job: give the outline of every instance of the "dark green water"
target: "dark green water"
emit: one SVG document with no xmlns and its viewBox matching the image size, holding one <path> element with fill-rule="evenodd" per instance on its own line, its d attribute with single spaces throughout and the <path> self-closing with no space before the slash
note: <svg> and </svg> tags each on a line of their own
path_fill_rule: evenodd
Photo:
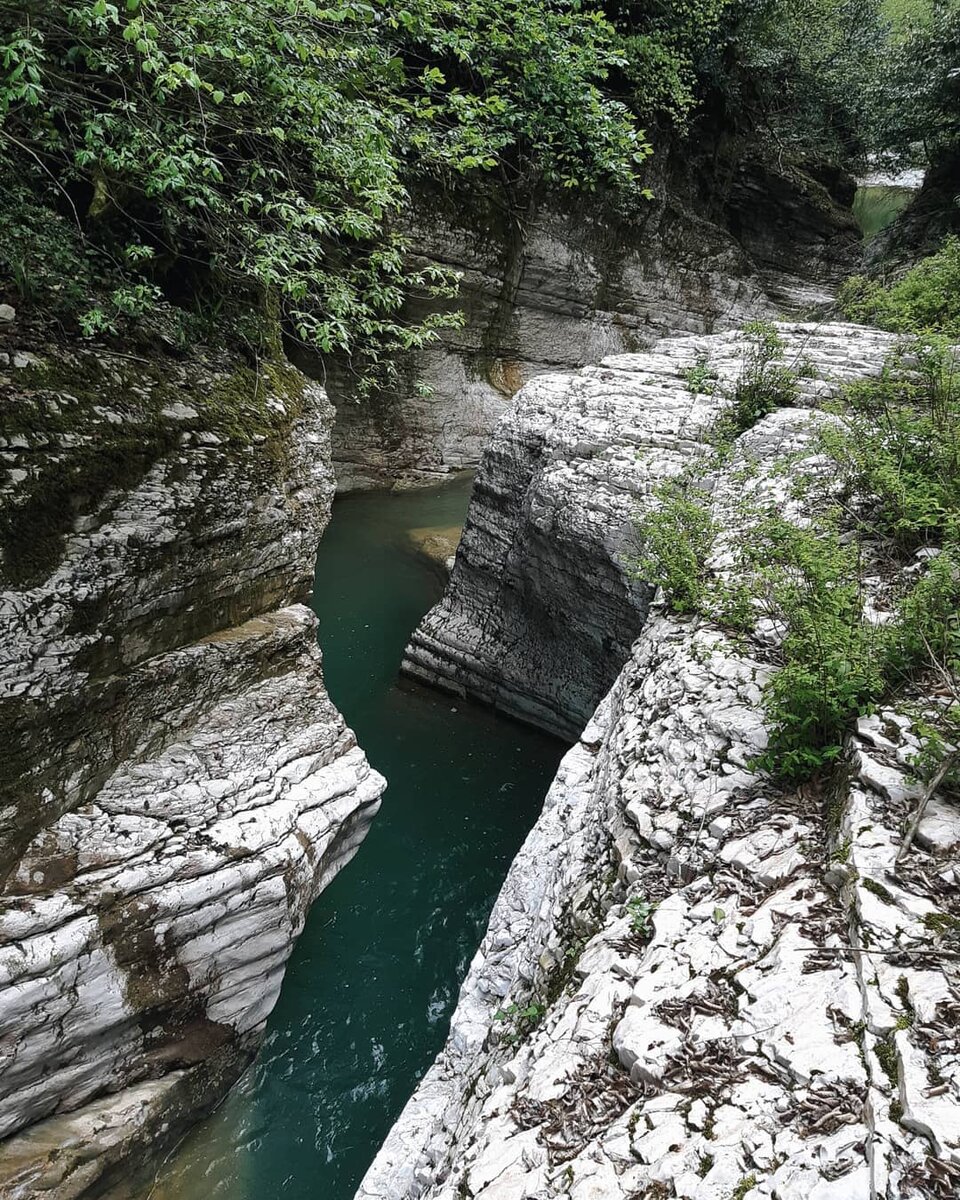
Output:
<svg viewBox="0 0 960 1200">
<path fill-rule="evenodd" d="M 443 489 L 405 494 L 370 494 L 339 500 L 319 554 L 314 597 L 329 693 L 355 731 L 370 760 L 390 781 L 383 807 L 358 854 L 316 903 L 293 955 L 260 1057 L 218 1112 L 193 1133 L 166 1165 L 150 1194 L 154 1200 L 349 1200 L 394 1119 L 442 1044 L 460 982 L 474 953 L 508 864 L 534 821 L 563 749 L 559 743 L 466 703 L 397 681 L 397 672 L 407 636 L 441 591 L 440 577 L 412 552 L 406 534 L 412 528 L 461 524 L 469 495 L 468 480 Z"/>
<path fill-rule="evenodd" d="M 915 197 L 917 193 L 915 189 L 896 186 L 875 185 L 858 187 L 853 206 L 853 214 L 866 241 L 890 225 Z"/>
</svg>

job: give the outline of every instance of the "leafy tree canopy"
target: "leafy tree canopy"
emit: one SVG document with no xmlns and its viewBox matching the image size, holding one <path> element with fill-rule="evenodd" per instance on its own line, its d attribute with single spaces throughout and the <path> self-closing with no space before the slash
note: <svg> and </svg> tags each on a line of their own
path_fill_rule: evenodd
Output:
<svg viewBox="0 0 960 1200">
<path fill-rule="evenodd" d="M 960 156 L 960 2 L 956 0 L 900 0 L 890 61 L 878 85 L 880 96 L 875 140 L 879 148 L 901 161 L 931 163 L 953 156 Z"/>
<path fill-rule="evenodd" d="M 956 45 L 956 1 L 931 0 L 938 12 L 923 24 L 912 9 L 928 10 L 927 0 L 401 0 L 0 0 L 0 219 L 7 234 L 0 246 L 0 279 L 91 334 L 115 331 L 131 316 L 174 314 L 173 337 L 237 334 L 257 349 L 277 317 L 288 334 L 323 352 L 344 352 L 375 368 L 400 350 L 419 345 L 456 319 L 447 306 L 415 305 L 430 314 L 414 324 L 402 317 L 413 298 L 453 295 L 456 281 L 444 270 L 411 266 L 399 220 L 412 181 L 489 174 L 519 193 L 538 185 L 642 198 L 641 167 L 652 151 L 643 129 L 685 131 L 698 107 L 787 160 L 809 154 L 853 164 L 862 162 L 883 101 L 879 89 L 890 47 L 889 4 L 896 3 L 896 38 L 943 63 Z M 887 142 L 956 137 L 956 112 L 943 104 L 944 71 L 919 78 L 895 139 L 888 121 Z"/>
<path fill-rule="evenodd" d="M 735 64 L 720 83 L 728 95 L 727 105 L 741 122 L 763 136 L 780 159 L 807 156 L 853 168 L 862 166 L 871 147 L 870 133 L 876 104 L 875 89 L 889 55 L 890 27 L 879 0 L 737 0 L 734 6 L 735 22 L 730 33 L 730 54 Z"/>
<path fill-rule="evenodd" d="M 439 269 L 411 270 L 395 222 L 413 174 L 535 170 L 549 184 L 566 188 L 635 187 L 636 170 L 651 150 L 627 106 L 603 92 L 604 80 L 623 60 L 614 29 L 602 14 L 571 0 L 338 0 L 189 0 L 0 0 L 0 217 L 8 234 L 0 248 L 0 267 L 25 291 L 79 320 L 88 333 L 114 329 L 121 318 L 152 307 L 162 294 L 187 307 L 200 304 L 222 324 L 230 308 L 240 329 L 244 313 L 275 312 L 295 336 L 321 350 L 363 354 L 369 363 L 430 337 L 448 317 L 434 316 L 411 328 L 398 315 L 408 297 L 450 290 L 451 278 Z"/>
</svg>

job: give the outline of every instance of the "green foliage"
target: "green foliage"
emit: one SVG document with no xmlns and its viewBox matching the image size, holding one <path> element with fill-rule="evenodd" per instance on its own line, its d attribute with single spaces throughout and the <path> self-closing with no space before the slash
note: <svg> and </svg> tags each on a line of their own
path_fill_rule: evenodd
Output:
<svg viewBox="0 0 960 1200">
<path fill-rule="evenodd" d="M 655 581 L 664 591 L 672 610 L 680 614 L 704 611 L 708 590 L 714 606 L 721 595 L 714 581 L 708 586 L 707 561 L 716 538 L 716 529 L 702 494 L 691 472 L 662 484 L 655 493 L 657 505 L 636 524 L 640 553 L 630 569 L 635 578 Z M 797 372 L 783 362 L 784 343 L 775 327 L 767 322 L 755 321 L 744 327 L 748 346 L 737 382 L 731 389 L 720 384 L 717 370 L 703 357 L 683 374 L 688 388 L 694 394 L 718 394 L 726 400 L 725 406 L 708 434 L 715 451 L 708 463 L 714 465 L 727 453 L 737 437 L 775 409 L 793 404 L 797 394 Z M 743 601 L 733 588 L 723 589 L 722 606 L 730 615 Z"/>
<path fill-rule="evenodd" d="M 921 741 L 921 749 L 910 764 L 912 774 L 920 781 L 932 779 L 937 773 L 946 757 L 960 745 L 960 708 L 957 703 L 956 681 L 960 676 L 960 662 L 957 658 L 954 646 L 954 655 L 950 665 L 950 673 L 946 676 L 948 700 L 938 709 L 913 711 L 913 731 Z M 958 771 L 954 768 L 947 777 L 946 782 L 958 783 Z M 957 618 L 955 611 L 952 619 L 955 624 Z"/>
<path fill-rule="evenodd" d="M 925 914 L 922 918 L 923 925 L 938 937 L 960 948 L 960 918 L 948 913 L 938 912 Z"/>
<path fill-rule="evenodd" d="M 710 363 L 707 355 L 700 355 L 693 367 L 688 368 L 682 373 L 689 392 L 693 395 L 713 395 L 717 389 L 719 378 L 717 371 Z"/>
<path fill-rule="evenodd" d="M 894 35 L 885 69 L 877 75 L 874 138 L 878 146 L 896 160 L 924 165 L 960 151 L 960 83 L 956 74 L 960 59 L 960 9 L 955 0 L 894 0 L 892 13 Z"/>
<path fill-rule="evenodd" d="M 731 10 L 739 18 L 732 32 L 730 50 L 739 65 L 720 80 L 729 109 L 739 110 L 740 120 L 752 127 L 776 155 L 834 161 L 851 168 L 862 166 L 871 147 L 867 135 L 874 123 L 874 111 L 883 102 L 877 95 L 877 82 L 889 57 L 889 30 L 879 0 L 737 0 Z"/>
<path fill-rule="evenodd" d="M 851 168 L 863 167 L 870 145 L 869 134 L 877 124 L 876 110 L 888 101 L 878 81 L 890 57 L 890 19 L 881 0 L 686 0 L 679 4 L 664 0 L 605 0 L 604 9 L 620 33 L 625 66 L 620 69 L 631 90 L 631 103 L 644 122 L 667 116 L 677 130 L 688 131 L 696 116 L 704 115 L 707 125 L 719 120 L 725 132 L 747 135 L 754 149 L 776 158 L 780 167 L 801 161 L 834 161 Z"/>
<path fill-rule="evenodd" d="M 742 1178 L 738 1183 L 731 1194 L 731 1200 L 744 1200 L 744 1198 L 751 1190 L 757 1186 L 757 1179 L 755 1174 L 751 1174 Z"/>
<path fill-rule="evenodd" d="M 605 0 L 604 9 L 620 33 L 624 61 L 622 72 L 631 90 L 631 104 L 644 120 L 666 116 L 680 129 L 685 127 L 701 96 L 704 67 L 711 57 L 720 53 L 727 36 L 734 6 L 730 0 L 684 0 L 683 4 L 664 0 Z"/>
<path fill-rule="evenodd" d="M 952 536 L 960 518 L 960 373 L 954 351 L 945 339 L 928 336 L 893 356 L 878 378 L 860 382 L 848 389 L 843 429 L 824 429 L 821 440 L 840 466 L 851 491 L 868 498 L 858 519 L 867 534 L 891 540 L 906 551 L 941 541 L 945 532 Z"/>
<path fill-rule="evenodd" d="M 730 578 L 715 578 L 706 567 L 717 534 L 701 489 L 691 472 L 659 489 L 659 506 L 638 524 L 642 550 L 634 571 L 642 578 L 660 584 L 675 612 L 702 614 L 741 633 L 750 632 L 763 617 L 778 631 L 780 668 L 766 688 L 763 699 L 770 744 L 758 763 L 777 777 L 795 783 L 835 763 L 857 717 L 924 678 L 935 693 L 952 697 L 935 719 L 927 712 L 915 721 L 927 749 L 916 771 L 928 776 L 960 737 L 960 447 L 960 377 L 953 348 L 943 338 L 925 338 L 896 353 L 878 378 L 852 384 L 837 407 L 835 422 L 820 427 L 820 450 L 833 461 L 838 500 L 823 503 L 808 525 L 799 525 L 745 500 L 741 514 L 748 533 L 735 548 Z M 754 369 L 744 372 L 743 400 L 724 415 L 717 450 L 700 467 L 714 470 L 738 433 L 770 408 L 790 401 L 796 387 L 796 373 L 781 377 L 777 342 L 761 330 Z M 864 616 L 862 545 L 871 546 L 871 573 L 878 557 L 888 563 L 890 619 L 882 624 Z M 775 372 L 772 393 L 757 383 L 772 366 Z"/>
<path fill-rule="evenodd" d="M 840 426 L 823 428 L 820 443 L 835 463 L 847 503 L 833 507 L 812 529 L 783 528 L 780 535 L 788 553 L 770 547 L 768 531 L 750 541 L 758 579 L 767 581 L 774 607 L 785 623 L 784 664 L 765 692 L 764 703 L 774 731 L 765 765 L 790 778 L 801 777 L 834 759 L 853 720 L 880 700 L 897 695 L 918 676 L 931 678 L 933 690 L 955 695 L 960 672 L 960 520 L 960 387 L 952 352 L 941 341 L 914 346 L 909 364 L 898 354 L 877 380 L 864 381 L 849 388 Z M 899 585 L 890 598 L 893 619 L 879 627 L 864 618 L 857 547 L 865 541 L 890 558 Z M 932 756 L 919 770 L 930 773 L 960 729 L 955 708 L 946 707 L 938 724 L 929 720 L 921 731 Z M 919 547 L 928 555 L 902 571 Z"/>
<path fill-rule="evenodd" d="M 886 285 L 879 281 L 857 276 L 847 281 L 841 289 L 840 304 L 845 314 L 852 319 L 897 332 L 916 333 L 935 331 L 952 338 L 960 338 L 960 238 L 948 237 L 937 253 L 923 260 L 893 283 Z"/>
<path fill-rule="evenodd" d="M 851 390 L 843 430 L 824 432 L 825 446 L 837 463 L 848 489 L 864 499 L 853 515 L 858 534 L 889 548 L 897 560 L 917 554 L 896 599 L 897 619 L 884 629 L 883 670 L 888 692 L 921 674 L 931 679 L 933 690 L 952 698 L 935 721 L 922 714 L 915 723 L 926 748 L 915 766 L 921 775 L 932 775 L 950 746 L 960 739 L 957 681 L 960 677 L 960 384 L 955 352 L 942 338 L 917 342 L 909 355 L 897 354 L 878 380 L 855 385 Z"/>
<path fill-rule="evenodd" d="M 889 21 L 895 32 L 902 35 L 909 32 L 910 27 L 914 24 L 927 19 L 930 15 L 932 7 L 932 0 L 883 0 L 883 15 Z"/>
<path fill-rule="evenodd" d="M 816 529 L 800 527 L 776 515 L 769 515 L 753 528 L 742 558 L 761 612 L 775 622 L 782 637 L 780 652 L 783 664 L 764 691 L 764 704 L 771 740 L 759 764 L 779 777 L 798 781 L 808 777 L 837 759 L 852 722 L 882 694 L 884 683 L 877 631 L 862 619 L 863 602 L 857 547 L 842 542 L 837 511 L 823 514 Z"/>
<path fill-rule="evenodd" d="M 765 416 L 779 408 L 791 406 L 795 402 L 798 389 L 797 372 L 783 362 L 784 343 L 775 327 L 768 322 L 756 321 L 745 326 L 744 331 L 749 339 L 750 348 L 745 357 L 742 369 L 732 390 L 727 393 L 728 403 L 711 432 L 711 439 L 717 447 L 728 447 L 742 433 L 751 428 Z"/>
<path fill-rule="evenodd" d="M 429 340 L 456 315 L 436 310 L 413 324 L 402 316 L 410 302 L 452 295 L 455 281 L 448 271 L 411 266 L 396 226 L 412 173 L 442 175 L 498 170 L 530 174 L 566 188 L 633 187 L 636 167 L 650 151 L 626 107 L 601 91 L 608 72 L 621 61 L 614 30 L 602 16 L 573 1 L 415 0 L 405 7 L 351 0 L 329 7 L 311 0 L 130 0 L 29 0 L 18 12 L 6 5 L 0 32 L 0 215 L 5 231 L 0 267 L 23 292 L 53 306 L 91 335 L 113 332 L 165 299 L 195 314 L 226 299 L 217 319 L 259 349 L 274 335 L 270 327 L 278 317 L 289 334 L 322 351 L 360 355 L 368 366 Z M 180 317 L 179 336 L 197 332 Z"/>
<path fill-rule="evenodd" d="M 773 733 L 764 764 L 781 777 L 800 778 L 833 761 L 856 717 L 884 698 L 896 695 L 918 675 L 933 675 L 933 689 L 953 688 L 960 673 L 960 520 L 960 385 L 952 353 L 943 342 L 921 343 L 913 348 L 908 365 L 899 354 L 877 378 L 848 388 L 841 426 L 823 428 L 820 444 L 835 462 L 848 503 L 831 507 L 812 528 L 799 529 L 776 518 L 762 523 L 752 536 L 748 555 L 760 592 L 783 623 L 782 667 L 765 691 L 764 702 Z M 858 546 L 865 541 L 890 555 L 900 583 L 892 597 L 893 619 L 879 627 L 864 618 Z M 955 710 L 946 708 L 937 728 L 930 721 L 922 732 L 933 757 L 923 770 L 931 771 L 958 730 Z M 906 573 L 897 567 L 920 548 L 929 554 Z"/>
<path fill-rule="evenodd" d="M 895 636 L 889 649 L 891 665 L 905 675 L 916 668 L 936 664 L 943 667 L 950 676 L 960 675 L 960 544 L 953 529 L 939 552 L 925 567 L 919 578 L 901 602 L 900 619 L 894 629 Z"/>
<path fill-rule="evenodd" d="M 652 918 L 658 906 L 655 902 L 651 902 L 641 896 L 635 896 L 627 902 L 626 907 L 630 920 L 631 929 L 635 935 L 646 938 L 652 934 Z"/>
<path fill-rule="evenodd" d="M 510 1004 L 494 1013 L 493 1020 L 503 1025 L 505 1031 L 502 1036 L 502 1040 L 509 1045 L 518 1043 L 538 1026 L 547 1012 L 547 1006 L 539 1001 L 532 1001 L 526 1005 Z"/>
<path fill-rule="evenodd" d="M 641 551 L 631 567 L 632 577 L 645 581 L 651 581 L 663 588 L 673 612 L 692 613 L 700 611 L 703 604 L 707 577 L 706 563 L 716 535 L 714 523 L 700 495 L 687 477 L 661 484 L 656 493 L 657 505 L 638 522 L 636 529 Z"/>
<path fill-rule="evenodd" d="M 898 1087 L 899 1068 L 898 1057 L 892 1033 L 885 1036 L 877 1038 L 873 1047 L 877 1060 L 888 1080 L 893 1087 Z"/>
<path fill-rule="evenodd" d="M 383 0 L 348 0 L 330 7 L 315 0 L 29 0 L 18 9 L 7 4 L 0 27 L 0 216 L 7 234 L 0 249 L 0 276 L 90 336 L 116 335 L 148 317 L 168 338 L 193 339 L 227 331 L 259 352 L 277 348 L 277 328 L 323 353 L 347 354 L 373 370 L 458 322 L 452 273 L 412 263 L 401 219 L 411 182 L 425 175 L 446 185 L 467 175 L 494 174 L 510 203 L 540 188 L 605 191 L 621 199 L 642 196 L 637 171 L 652 150 L 637 122 L 684 126 L 703 101 L 783 152 L 823 150 L 828 131 L 844 155 L 857 152 L 862 74 L 875 67 L 876 0 L 684 0 L 595 0 L 413 0 L 400 8 Z"/>
</svg>

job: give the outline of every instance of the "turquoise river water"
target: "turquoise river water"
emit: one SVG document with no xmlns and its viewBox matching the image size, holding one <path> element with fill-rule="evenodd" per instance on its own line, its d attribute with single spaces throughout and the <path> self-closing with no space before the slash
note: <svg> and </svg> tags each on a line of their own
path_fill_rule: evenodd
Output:
<svg viewBox="0 0 960 1200">
<path fill-rule="evenodd" d="M 350 496 L 338 501 L 319 552 L 314 597 L 328 689 L 374 765 L 390 781 L 382 809 L 358 854 L 317 901 L 291 959 L 260 1056 L 216 1114 L 196 1129 L 164 1165 L 148 1195 L 159 1200 L 349 1200 L 384 1136 L 444 1040 L 456 995 L 510 861 L 533 823 L 563 750 L 562 744 L 478 707 L 398 680 L 398 669 L 407 636 L 441 592 L 440 575 L 411 549 L 409 530 L 462 524 L 469 495 L 469 479 L 445 487 L 411 493 Z"/>
</svg>

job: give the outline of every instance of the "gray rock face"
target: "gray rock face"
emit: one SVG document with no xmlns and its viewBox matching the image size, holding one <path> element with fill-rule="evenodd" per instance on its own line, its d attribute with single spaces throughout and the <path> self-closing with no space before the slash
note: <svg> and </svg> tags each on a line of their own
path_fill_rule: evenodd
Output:
<svg viewBox="0 0 960 1200">
<path fill-rule="evenodd" d="M 633 520 L 659 482 L 678 473 L 704 449 L 703 435 L 723 403 L 716 395 L 692 394 L 683 373 L 706 357 L 724 381 L 735 379 L 752 344 L 739 332 L 720 335 L 666 339 L 644 354 L 615 356 L 574 376 L 540 376 L 524 388 L 496 430 L 482 462 L 449 588 L 415 633 L 405 654 L 404 669 L 411 675 L 460 694 L 470 695 L 558 734 L 575 739 L 616 676 L 645 620 L 650 590 L 630 579 L 629 555 L 634 548 Z M 784 324 L 785 361 L 815 363 L 817 376 L 800 380 L 806 394 L 819 394 L 860 375 L 878 370 L 893 342 L 892 336 L 841 325 Z"/>
<path fill-rule="evenodd" d="M 815 797 L 777 793 L 743 765 L 765 741 L 754 704 L 769 667 L 741 655 L 718 631 L 655 614 L 614 688 L 562 765 L 539 820 L 511 870 L 460 996 L 449 1041 L 396 1124 L 358 1193 L 362 1200 L 559 1198 L 616 1200 L 651 1193 L 700 1200 L 729 1200 L 739 1186 L 751 1200 L 896 1200 L 927 1195 L 937 1179 L 960 1179 L 960 1064 L 956 1044 L 957 979 L 943 964 L 927 923 L 940 909 L 911 888 L 890 886 L 900 812 L 869 784 L 861 763 L 870 743 L 857 742 L 853 783 L 840 802 L 840 832 L 826 829 Z M 956 860 L 918 852 L 915 869 L 956 879 Z M 532 1002 L 542 1007 L 533 1030 L 494 1017 Z M 626 898 L 659 903 L 642 933 Z"/>
<path fill-rule="evenodd" d="M 957 914 L 959 811 L 943 803 L 928 812 L 909 866 L 893 868 L 908 811 L 918 794 L 907 768 L 919 744 L 908 718 L 894 711 L 863 720 L 850 747 L 850 773 L 829 802 L 809 790 L 776 787 L 750 764 L 768 742 L 759 703 L 775 659 L 764 638 L 740 645 L 702 618 L 679 618 L 643 601 L 646 616 L 622 670 L 560 768 L 537 823 L 509 873 L 451 1019 L 450 1038 L 389 1135 L 358 1192 L 358 1200 L 630 1200 L 636 1196 L 683 1196 L 689 1200 L 919 1200 L 960 1186 L 960 977 L 942 939 Z M 546 697 L 570 726 L 583 694 L 546 690 L 586 669 L 576 631 L 595 602 L 603 609 L 616 578 L 620 528 L 655 480 L 674 473 L 696 445 L 714 397 L 689 396 L 679 372 L 691 357 L 707 352 L 722 374 L 738 370 L 736 337 L 661 343 L 652 354 L 610 360 L 578 377 L 537 380 L 516 398 L 482 470 L 448 596 L 427 620 L 411 651 L 413 661 L 477 696 L 500 698 L 521 713 L 522 663 L 516 659 L 516 618 L 505 616 L 502 597 L 533 586 L 550 589 L 559 653 L 546 640 L 525 654 L 534 697 Z M 780 409 L 739 438 L 735 454 L 713 476 L 714 516 L 725 530 L 714 560 L 724 570 L 725 548 L 750 533 L 738 501 L 746 487 L 763 504 L 803 521 L 805 500 L 792 490 L 797 473 L 828 486 L 810 436 L 823 415 L 811 409 Z M 855 326 L 786 326 L 780 332 L 818 371 L 803 383 L 807 395 L 822 394 L 844 379 L 878 370 L 890 339 Z M 511 503 L 495 508 L 490 497 L 510 493 Z M 792 479 L 775 469 L 787 453 Z M 538 720 L 546 700 L 529 705 Z"/>
<path fill-rule="evenodd" d="M 0 368 L 5 394 L 3 513 L 0 678 L 6 751 L 0 830 L 0 1181 L 2 1195 L 78 1197 L 109 1185 L 145 1147 L 160 1149 L 222 1096 L 255 1051 L 310 903 L 357 848 L 377 808 L 383 785 L 325 694 L 314 617 L 302 604 L 334 490 L 328 450 L 332 411 L 321 389 L 281 368 L 251 388 L 248 375 L 169 365 L 149 375 L 117 359 L 12 352 Z M 137 444 L 149 446 L 133 473 L 117 478 Z M 51 494 L 57 507 L 37 511 Z"/>
<path fill-rule="evenodd" d="M 561 210 L 554 204 L 535 206 L 511 219 L 495 195 L 456 203 L 446 196 L 423 196 L 416 202 L 411 233 L 417 257 L 462 271 L 463 329 L 449 334 L 409 365 L 409 378 L 397 393 L 360 406 L 339 399 L 340 389 L 332 384 L 338 407 L 333 450 L 341 490 L 397 483 L 403 486 L 435 481 L 451 471 L 476 466 L 492 429 L 518 389 L 537 374 L 574 369 L 612 354 L 641 350 L 668 333 L 705 333 L 738 327 L 753 317 L 805 310 L 829 298 L 839 264 L 847 263 L 859 239 L 852 220 L 816 185 L 809 183 L 810 194 L 769 171 L 748 170 L 741 164 L 722 200 L 689 194 L 695 188 L 664 176 L 653 182 L 656 199 L 641 212 L 619 220 L 600 199 Z M 754 210 L 768 214 L 764 228 Z"/>
<path fill-rule="evenodd" d="M 655 603 L 612 688 L 561 765 L 540 818 L 512 867 L 460 995 L 447 1044 L 397 1122 L 361 1186 L 357 1200 L 519 1200 L 614 1200 L 648 1196 L 761 1200 L 907 1200 L 954 1191 L 960 1180 L 960 980 L 941 939 L 955 911 L 960 813 L 945 804 L 932 810 L 907 870 L 894 871 L 903 820 L 915 797 L 906 766 L 919 745 L 908 718 L 890 710 L 863 721 L 849 748 L 850 770 L 832 797 L 776 787 L 750 764 L 768 738 L 758 702 L 774 667 L 772 650 L 762 637 L 739 645 L 706 620 L 669 616 Z M 800 408 L 772 413 L 739 439 L 735 453 L 713 476 L 714 512 L 729 542 L 750 535 L 737 501 L 745 487 L 792 519 L 806 513 L 777 464 L 790 452 L 792 473 L 824 478 L 809 435 L 822 414 Z M 857 327 L 791 328 L 820 373 L 805 386 L 824 391 L 845 373 L 876 369 L 889 342 Z M 587 371 L 572 380 L 527 388 L 497 434 L 502 446 L 533 401 L 552 410 L 556 426 L 585 419 L 615 387 Z M 565 457 L 543 446 L 542 471 L 566 470 L 567 488 L 554 492 L 553 526 L 559 533 L 605 502 L 596 457 L 573 452 L 570 440 Z M 650 371 L 664 394 L 678 389 L 660 356 L 677 353 L 673 345 L 599 370 L 638 376 L 635 409 L 625 403 L 604 435 L 612 457 L 648 416 Z M 675 407 L 665 401 L 663 431 L 629 466 L 639 480 L 651 480 L 655 454 L 670 473 L 678 459 Z M 687 397 L 696 428 L 709 399 Z M 486 494 L 478 492 L 471 521 L 484 519 Z M 619 496 L 627 458 L 610 470 Z M 732 339 L 713 340 L 714 359 Z M 723 570 L 723 539 L 713 565 Z"/>
</svg>

